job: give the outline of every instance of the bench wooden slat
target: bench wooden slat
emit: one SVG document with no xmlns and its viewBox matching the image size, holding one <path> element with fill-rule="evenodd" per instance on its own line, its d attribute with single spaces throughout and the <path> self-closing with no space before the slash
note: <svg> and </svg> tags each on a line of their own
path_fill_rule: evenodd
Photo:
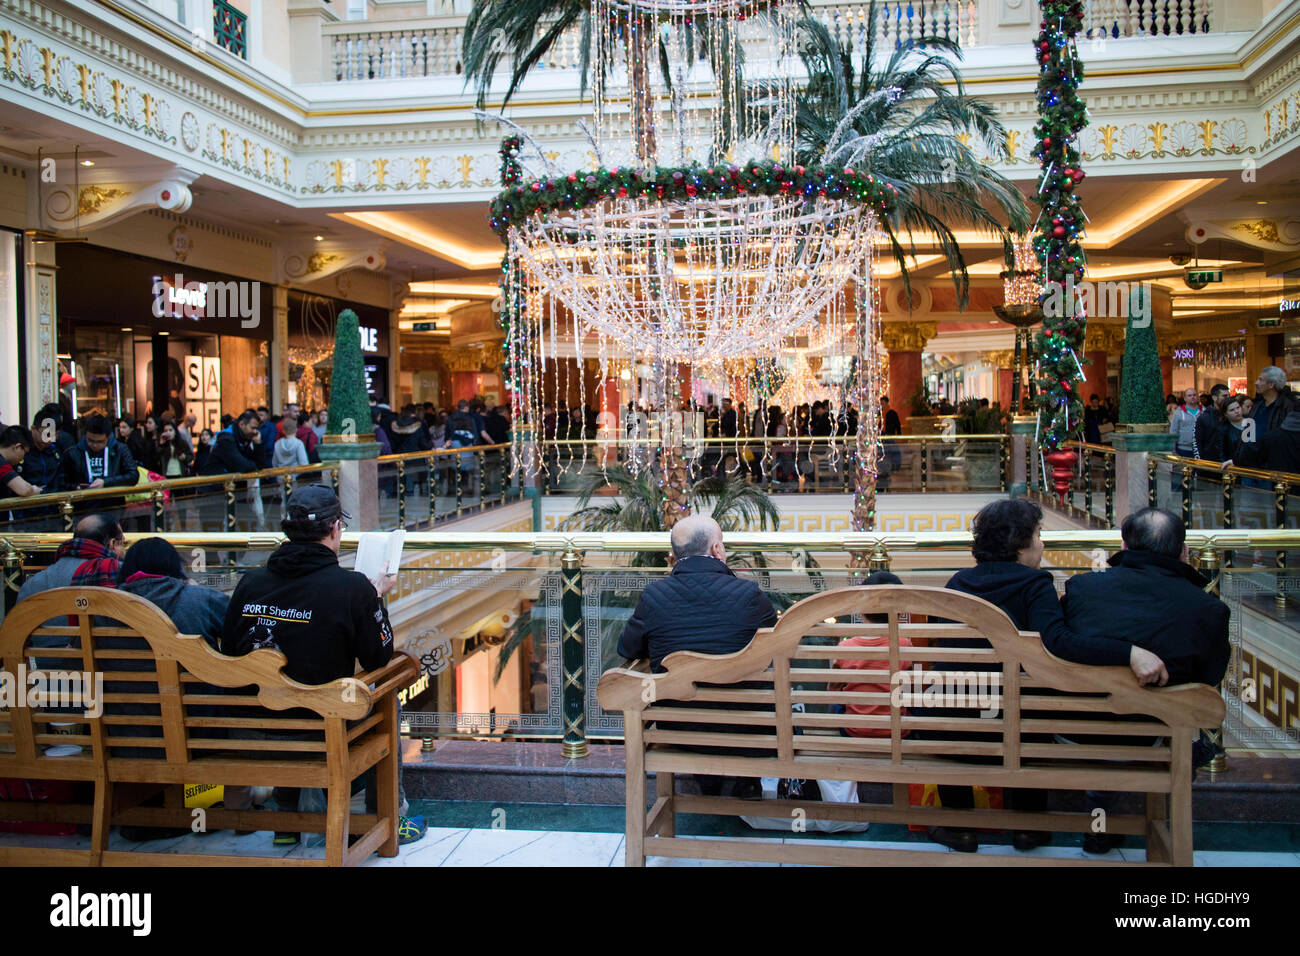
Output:
<svg viewBox="0 0 1300 956">
<path fill-rule="evenodd" d="M 996 652 L 987 648 L 957 648 L 913 646 L 901 648 L 900 657 L 917 662 L 969 662 L 987 664 L 1002 660 Z M 847 647 L 800 645 L 792 659 L 801 659 L 888 660 L 890 655 L 890 645 L 862 646 Z"/>
</svg>

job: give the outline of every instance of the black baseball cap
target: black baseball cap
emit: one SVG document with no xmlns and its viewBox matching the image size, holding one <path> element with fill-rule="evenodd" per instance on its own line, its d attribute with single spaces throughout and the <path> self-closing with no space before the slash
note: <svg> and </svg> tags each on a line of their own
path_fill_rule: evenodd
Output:
<svg viewBox="0 0 1300 956">
<path fill-rule="evenodd" d="M 293 520 L 333 520 L 340 517 L 350 521 L 351 516 L 342 509 L 338 498 L 330 488 L 322 485 L 308 485 L 296 489 L 290 496 L 286 510 L 286 518 Z"/>
</svg>

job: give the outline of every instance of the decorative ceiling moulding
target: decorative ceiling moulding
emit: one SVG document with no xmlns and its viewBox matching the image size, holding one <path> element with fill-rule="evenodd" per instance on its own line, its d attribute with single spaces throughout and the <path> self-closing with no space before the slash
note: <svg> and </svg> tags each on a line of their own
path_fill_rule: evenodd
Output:
<svg viewBox="0 0 1300 956">
<path fill-rule="evenodd" d="M 270 249 L 274 244 L 271 240 L 254 236 L 219 225 L 176 214 L 163 209 L 146 209 L 144 214 L 172 222 L 191 230 L 200 231 L 245 243 L 259 246 Z"/>
<path fill-rule="evenodd" d="M 1300 219 L 1274 218 L 1254 218 L 1230 220 L 1213 220 L 1192 218 L 1188 223 L 1185 233 L 1187 240 L 1197 246 L 1211 239 L 1228 239 L 1255 248 L 1272 251 L 1293 252 L 1300 248 Z"/>
<path fill-rule="evenodd" d="M 281 261 L 280 268 L 283 281 L 301 284 L 314 282 L 353 269 L 363 269 L 380 273 L 386 266 L 386 257 L 382 249 L 375 247 L 364 248 L 322 249 L 317 248 L 289 251 Z"/>
<path fill-rule="evenodd" d="M 33 36 L 5 27 L 6 17 L 0 12 L 0 86 L 27 93 L 37 111 L 88 130 L 92 128 L 105 138 L 178 163 L 206 161 L 217 178 L 228 179 L 227 170 L 273 190 L 271 194 L 280 199 L 291 189 L 292 166 L 289 155 L 228 120 L 212 114 L 123 69 L 120 63 L 106 62 L 103 48 L 90 53 L 52 41 L 48 36 Z M 134 64 L 148 59 L 141 52 L 117 45 L 122 61 Z M 252 115 L 246 108 L 238 107 L 241 114 Z"/>
<path fill-rule="evenodd" d="M 258 81 L 275 83 L 263 77 L 233 75 L 250 89 L 224 91 L 209 82 L 213 75 L 228 74 L 230 67 L 201 52 L 193 52 L 189 34 L 178 40 L 177 50 L 191 60 L 197 60 L 211 72 L 197 75 L 173 68 L 157 56 L 166 47 L 153 38 L 145 38 L 144 49 L 119 41 L 116 29 L 113 34 L 97 29 L 98 24 L 83 17 L 73 20 L 40 4 L 28 2 L 19 7 L 7 3 L 0 14 L 0 25 L 5 25 L 18 39 L 29 38 L 38 44 L 54 48 L 56 54 L 100 61 L 101 67 L 124 71 L 124 82 L 145 82 L 154 84 L 159 92 L 198 102 L 239 122 L 256 127 L 259 134 L 279 139 L 284 147 L 295 141 L 297 133 L 288 116 L 272 113 L 276 100 L 289 114 L 302 114 L 306 111 L 281 93 L 269 89 L 257 90 Z M 50 40 L 62 41 L 69 48 L 61 51 Z M 257 98 L 252 107 L 246 102 L 250 95 Z"/>
<path fill-rule="evenodd" d="M 60 186 L 50 189 L 45 195 L 42 207 L 44 221 L 61 233 L 81 232 L 94 230 L 147 210 L 158 209 L 181 213 L 189 209 L 193 199 L 189 185 L 199 174 L 180 170 L 176 175 L 158 182 L 144 183 L 104 183 Z"/>
</svg>

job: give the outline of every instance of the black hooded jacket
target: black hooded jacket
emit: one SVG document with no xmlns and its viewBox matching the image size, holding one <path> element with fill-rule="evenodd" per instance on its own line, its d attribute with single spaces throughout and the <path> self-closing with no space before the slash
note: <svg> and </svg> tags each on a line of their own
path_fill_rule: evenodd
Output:
<svg viewBox="0 0 1300 956">
<path fill-rule="evenodd" d="M 302 684 L 319 685 L 355 674 L 357 660 L 366 672 L 385 665 L 393 654 L 393 635 L 386 610 L 373 585 L 363 574 L 340 567 L 335 553 L 321 543 L 285 542 L 269 558 L 265 567 L 245 572 L 231 597 L 222 629 L 221 652 L 231 656 L 242 656 L 259 646 L 276 646 L 287 656 L 286 675 Z"/>
<path fill-rule="evenodd" d="M 1103 631 L 1082 635 L 1068 626 L 1055 590 L 1051 573 L 1045 570 L 1029 568 L 1016 562 L 986 561 L 955 573 L 946 587 L 982 598 L 1004 610 L 1019 629 L 1037 631 L 1042 637 L 1043 646 L 1056 657 L 1081 664 L 1128 666 L 1130 653 L 1129 641 L 1116 639 Z M 941 638 L 939 646 L 970 646 L 959 639 L 948 645 Z M 980 669 L 955 664 L 941 669 Z"/>
<path fill-rule="evenodd" d="M 1230 654 L 1228 605 L 1203 590 L 1208 579 L 1184 562 L 1145 551 L 1123 550 L 1110 557 L 1111 570 L 1077 575 L 1068 580 L 1062 604 L 1066 622 L 1081 641 L 1116 640 L 1140 646 L 1161 658 L 1169 674 L 1169 685 L 1198 682 L 1216 686 L 1225 674 Z"/>
<path fill-rule="evenodd" d="M 619 640 L 618 651 L 621 656 L 631 659 L 649 658 L 653 668 L 658 669 L 663 658 L 672 652 L 686 650 L 710 654 L 728 654 L 745 648 L 758 629 L 776 624 L 777 614 L 771 602 L 754 581 L 737 577 L 725 563 L 706 554 L 680 559 L 666 578 L 653 581 L 646 587 Z"/>
</svg>

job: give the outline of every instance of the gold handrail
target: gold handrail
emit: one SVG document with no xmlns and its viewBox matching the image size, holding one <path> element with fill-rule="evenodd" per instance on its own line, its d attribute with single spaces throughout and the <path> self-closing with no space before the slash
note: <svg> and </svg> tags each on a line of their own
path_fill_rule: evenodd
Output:
<svg viewBox="0 0 1300 956">
<path fill-rule="evenodd" d="M 510 443 L 496 443 L 498 444 L 468 446 L 459 448 L 445 448 L 403 453 L 395 453 L 378 456 L 378 461 L 382 463 L 436 457 L 447 457 L 469 453 L 497 450 L 507 450 L 511 448 Z"/>
<path fill-rule="evenodd" d="M 152 492 L 197 487 L 208 484 L 224 485 L 228 481 L 247 481 L 253 479 L 276 478 L 288 475 L 322 472 L 338 474 L 340 466 L 337 462 L 324 462 L 303 466 L 290 466 L 245 473 L 225 473 L 217 475 L 182 478 L 170 478 L 154 482 L 139 482 L 129 485 L 49 493 L 20 498 L 5 499 L 4 510 L 9 511 L 106 498 L 119 498 L 136 495 L 148 497 Z"/>
<path fill-rule="evenodd" d="M 1114 455 L 1118 453 L 1113 446 L 1077 441 L 1075 442 L 1067 442 L 1065 447 L 1082 450 L 1098 452 L 1109 455 Z"/>
<path fill-rule="evenodd" d="M 668 533 L 588 532 L 548 532 L 530 533 L 463 531 L 410 531 L 405 535 L 404 550 L 417 552 L 495 550 L 522 552 L 563 553 L 567 551 L 620 552 L 666 552 L 671 549 Z M 724 532 L 724 542 L 729 550 L 787 552 L 800 549 L 815 552 L 868 551 L 880 547 L 890 551 L 928 552 L 969 551 L 974 537 L 967 531 L 913 532 L 847 532 L 807 533 L 749 532 Z M 1263 550 L 1300 549 L 1300 529 L 1187 530 L 1186 541 L 1190 551 L 1256 548 Z M 180 548 L 201 548 L 209 550 L 273 550 L 287 539 L 279 533 L 166 533 L 127 533 L 127 541 L 160 536 Z M 1046 551 L 1118 550 L 1123 544 L 1119 530 L 1079 530 L 1041 531 Z M 0 548 L 23 551 L 53 550 L 72 536 L 67 533 L 14 533 L 0 536 Z M 355 550 L 361 534 L 346 532 L 342 539 L 342 550 Z"/>
<path fill-rule="evenodd" d="M 1273 484 L 1284 482 L 1290 485 L 1300 484 L 1300 474 L 1276 471 L 1269 471 L 1234 465 L 1225 468 L 1221 463 L 1207 460 L 1189 458 L 1163 453 L 1151 453 L 1150 457 L 1158 461 L 1165 461 L 1181 467 L 1190 466 L 1195 470 L 1211 472 L 1215 474 L 1231 474 L 1267 480 Z"/>
<path fill-rule="evenodd" d="M 772 442 L 791 443 L 796 441 L 809 444 L 826 443 L 836 440 L 848 443 L 855 440 L 855 435 L 848 433 L 839 433 L 833 436 L 744 436 L 710 437 L 684 436 L 682 441 L 697 444 L 719 443 Z M 1009 436 L 1001 433 L 987 434 L 941 433 L 932 435 L 904 435 L 878 436 L 881 442 L 952 442 L 960 440 L 973 440 L 1006 441 Z M 625 437 L 588 439 L 543 439 L 538 442 L 542 445 L 662 445 L 662 437 L 635 438 Z"/>
</svg>

